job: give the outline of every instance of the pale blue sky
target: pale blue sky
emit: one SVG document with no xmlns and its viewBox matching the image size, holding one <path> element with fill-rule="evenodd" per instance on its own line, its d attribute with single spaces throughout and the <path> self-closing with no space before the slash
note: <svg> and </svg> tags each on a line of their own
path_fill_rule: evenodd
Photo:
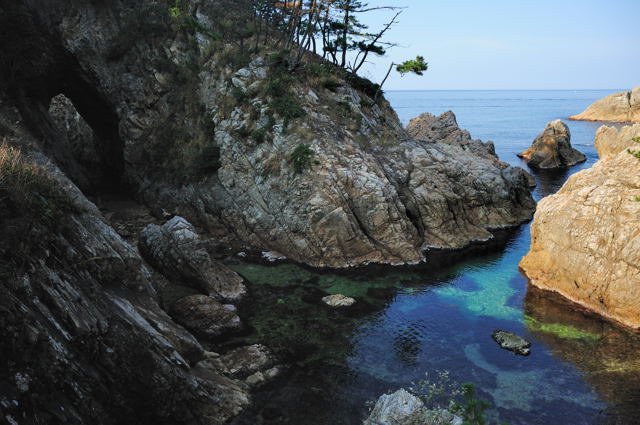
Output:
<svg viewBox="0 0 640 425">
<path fill-rule="evenodd" d="M 424 77 L 406 76 L 402 78 L 394 72 L 387 82 L 385 89 L 601 89 L 630 88 L 640 84 L 640 0 L 454 0 L 369 0 L 370 5 L 395 5 L 408 7 L 400 17 L 400 23 L 390 30 L 387 39 L 399 43 L 386 57 L 374 58 L 362 73 L 377 82 L 381 81 L 390 63 L 420 55 L 424 55 L 430 66 Z M 389 15 L 387 11 L 383 16 L 377 13 L 363 17 L 363 21 L 377 29 Z"/>
</svg>

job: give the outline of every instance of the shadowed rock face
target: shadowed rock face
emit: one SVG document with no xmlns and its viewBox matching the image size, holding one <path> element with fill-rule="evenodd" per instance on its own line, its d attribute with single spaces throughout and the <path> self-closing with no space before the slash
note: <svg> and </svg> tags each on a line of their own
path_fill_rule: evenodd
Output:
<svg viewBox="0 0 640 425">
<path fill-rule="evenodd" d="M 518 154 L 518 156 L 524 159 L 531 168 L 554 168 L 571 166 L 586 160 L 586 156 L 572 147 L 570 141 L 571 137 L 569 129 L 561 120 L 555 120 L 547 124 L 543 132 L 538 135 L 530 148 Z"/>
<path fill-rule="evenodd" d="M 593 121 L 637 122 L 640 122 L 640 85 L 631 90 L 622 92 L 615 93 L 598 100 L 585 109 L 582 113 L 569 117 L 570 120 Z"/>
<path fill-rule="evenodd" d="M 630 138 L 640 136 L 637 131 L 640 126 L 624 127 L 620 132 L 610 129 L 598 130 L 596 143 L 601 159 L 589 169 L 574 174 L 555 195 L 548 196 L 539 203 L 531 228 L 532 240 L 530 252 L 524 257 L 520 265 L 534 286 L 555 292 L 603 316 L 634 328 L 640 328 L 640 222 L 640 179 L 640 160 L 625 150 L 637 146 Z"/>
</svg>

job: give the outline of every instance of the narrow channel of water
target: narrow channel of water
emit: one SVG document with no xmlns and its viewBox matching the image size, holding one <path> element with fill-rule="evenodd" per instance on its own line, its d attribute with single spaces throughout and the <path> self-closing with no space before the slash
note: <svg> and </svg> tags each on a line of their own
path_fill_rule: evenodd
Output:
<svg viewBox="0 0 640 425">
<path fill-rule="evenodd" d="M 254 264 L 231 258 L 228 263 L 248 280 L 252 296 L 240 312 L 252 331 L 241 342 L 261 342 L 277 350 L 293 366 L 277 381 L 257 393 L 254 407 L 235 420 L 235 425 L 282 424 L 329 425 L 360 424 L 367 413 L 366 403 L 388 391 L 409 385 L 446 369 L 455 381 L 475 383 L 481 396 L 493 404 L 489 417 L 514 425 L 597 424 L 640 424 L 640 337 L 546 297 L 529 287 L 526 278 L 518 271 L 518 262 L 528 250 L 530 239 L 528 224 L 513 232 L 498 249 L 470 256 L 447 267 L 394 268 L 374 267 L 332 273 L 315 271 L 293 264 Z M 500 158 L 515 165 L 522 165 L 515 154 L 527 148 L 548 121 L 582 111 L 588 104 L 611 91 L 439 91 L 433 92 L 391 92 L 387 94 L 404 123 L 425 110 L 436 114 L 451 109 L 456 112 L 460 126 L 469 130 L 474 138 L 494 140 Z M 574 146 L 586 154 L 589 161 L 566 171 L 537 174 L 538 185 L 534 193 L 536 200 L 555 192 L 572 173 L 592 165 L 597 159 L 592 143 L 597 123 L 569 122 Z M 490 336 L 494 329 L 503 329 L 518 333 L 533 343 L 532 354 L 525 358 L 499 348 Z M 338 293 L 357 298 L 357 307 L 346 312 L 333 311 L 320 303 L 321 296 Z"/>
</svg>

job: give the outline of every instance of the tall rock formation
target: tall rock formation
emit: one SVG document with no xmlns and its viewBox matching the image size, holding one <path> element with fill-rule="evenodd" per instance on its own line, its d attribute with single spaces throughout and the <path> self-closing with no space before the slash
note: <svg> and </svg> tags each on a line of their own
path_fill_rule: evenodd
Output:
<svg viewBox="0 0 640 425">
<path fill-rule="evenodd" d="M 570 120 L 591 121 L 637 122 L 640 122 L 640 85 L 631 90 L 615 93 L 598 100 L 586 108 L 582 113 L 569 117 Z"/>
<path fill-rule="evenodd" d="M 570 142 L 571 136 L 568 126 L 560 120 L 555 120 L 548 123 L 543 132 L 538 135 L 530 148 L 518 154 L 518 156 L 524 159 L 530 167 L 547 169 L 571 166 L 586 160 L 585 155 L 572 147 Z"/>
<path fill-rule="evenodd" d="M 597 133 L 595 143 L 601 158 L 592 168 L 574 174 L 556 194 L 544 198 L 539 204 L 531 227 L 532 239 L 530 252 L 521 261 L 520 266 L 535 286 L 555 292 L 603 316 L 617 321 L 634 328 L 640 328 L 640 160 L 626 151 L 639 145 L 630 139 L 640 136 L 640 125 L 625 127 L 620 131 L 602 126 Z"/>
</svg>

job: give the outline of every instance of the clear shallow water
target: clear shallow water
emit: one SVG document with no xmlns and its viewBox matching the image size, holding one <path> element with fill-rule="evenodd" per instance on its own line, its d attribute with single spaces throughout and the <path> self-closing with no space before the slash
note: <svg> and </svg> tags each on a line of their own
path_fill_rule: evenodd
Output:
<svg viewBox="0 0 640 425">
<path fill-rule="evenodd" d="M 280 380 L 262 390 L 256 397 L 255 406 L 236 420 L 234 424 L 360 424 L 367 413 L 366 402 L 389 390 L 407 386 L 437 371 L 448 370 L 457 382 L 475 382 L 481 396 L 492 402 L 491 419 L 515 424 L 640 424 L 640 337 L 545 297 L 527 286 L 527 281 L 516 266 L 529 247 L 529 227 L 523 226 L 506 240 L 503 246 L 435 270 L 427 268 L 369 268 L 337 273 L 322 273 L 291 264 L 267 265 L 244 263 L 234 259 L 229 263 L 251 283 L 252 298 L 240 312 L 252 330 L 241 342 L 260 342 L 275 348 L 292 366 Z M 433 92 L 390 92 L 386 94 L 404 123 L 425 110 L 436 114 L 453 109 L 461 127 L 469 130 L 474 138 L 494 141 L 500 158 L 515 165 L 522 165 L 515 154 L 527 148 L 548 121 L 577 113 L 610 91 L 441 91 Z M 592 142 L 598 123 L 567 122 L 573 135 L 572 143 L 589 157 L 586 163 L 572 169 L 535 175 L 539 183 L 533 195 L 538 199 L 556 191 L 569 175 L 592 164 L 597 159 Z M 504 329 L 518 333 L 533 342 L 532 355 L 522 358 L 499 348 L 491 338 L 493 329 Z M 347 313 L 330 310 L 318 302 L 323 295 L 340 293 L 358 298 L 357 308 Z"/>
</svg>

